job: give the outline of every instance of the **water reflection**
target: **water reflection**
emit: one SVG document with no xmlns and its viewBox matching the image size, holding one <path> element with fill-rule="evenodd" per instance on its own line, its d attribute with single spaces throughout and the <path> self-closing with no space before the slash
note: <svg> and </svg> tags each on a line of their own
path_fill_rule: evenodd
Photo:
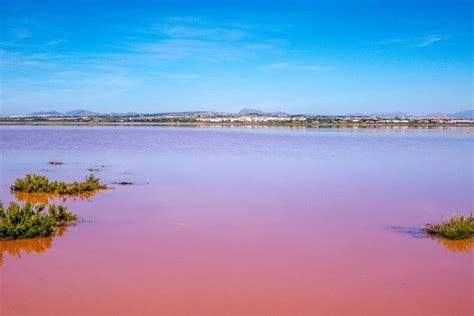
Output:
<svg viewBox="0 0 474 316">
<path fill-rule="evenodd" d="M 40 238 L 34 238 L 4 241 L 0 241 L 0 266 L 2 266 L 4 261 L 3 258 L 4 253 L 16 257 L 21 257 L 21 254 L 39 253 L 43 253 L 47 251 L 52 245 L 53 237 L 42 237 Z M 67 226 L 60 226 L 57 231 L 56 236 L 63 236 L 66 232 L 68 228 Z"/>
<path fill-rule="evenodd" d="M 93 196 L 101 190 L 96 190 L 98 191 L 94 191 L 70 195 L 60 195 L 56 193 L 34 193 L 16 192 L 12 192 L 12 193 L 18 201 L 24 202 L 35 203 L 48 204 L 54 200 L 57 199 L 64 203 L 69 199 L 72 199 L 74 202 L 79 200 L 86 201 L 90 201 Z"/>
<path fill-rule="evenodd" d="M 453 253 L 458 252 L 468 253 L 469 252 L 474 248 L 474 239 L 460 240 L 451 240 L 444 238 L 439 237 L 441 238 L 436 238 L 438 243 L 445 247 L 446 248 Z"/>
</svg>

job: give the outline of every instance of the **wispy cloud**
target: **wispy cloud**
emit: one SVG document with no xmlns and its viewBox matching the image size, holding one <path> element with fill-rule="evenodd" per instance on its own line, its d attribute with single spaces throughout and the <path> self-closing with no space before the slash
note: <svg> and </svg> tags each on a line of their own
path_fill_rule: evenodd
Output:
<svg viewBox="0 0 474 316">
<path fill-rule="evenodd" d="M 429 35 L 422 39 L 422 40 L 418 45 L 420 48 L 429 46 L 435 43 L 443 40 L 448 38 L 447 36 L 435 35 Z"/>
<path fill-rule="evenodd" d="M 130 43 L 132 52 L 147 55 L 153 55 L 153 58 L 166 60 L 183 59 L 207 61 L 223 61 L 240 60 L 258 57 L 267 54 L 277 54 L 286 43 L 284 40 L 267 36 L 263 39 L 258 26 L 225 22 L 219 24 L 213 23 L 201 17 L 172 17 L 164 19 L 143 32 L 156 35 L 155 40 L 146 42 Z"/>
<path fill-rule="evenodd" d="M 201 26 L 203 20 L 198 20 L 200 23 L 194 23 L 187 22 L 182 25 L 173 25 L 167 26 L 162 24 L 158 27 L 153 28 L 160 36 L 156 41 L 141 43 L 131 43 L 131 50 L 135 53 L 146 55 L 154 59 L 173 60 L 182 59 L 206 61 L 211 62 L 240 60 L 258 57 L 267 54 L 276 54 L 284 44 L 284 40 L 274 39 L 258 40 L 258 34 L 251 33 L 247 30 L 241 29 L 236 26 L 229 26 L 225 25 L 214 27 Z"/>
<path fill-rule="evenodd" d="M 254 60 L 268 56 L 275 56 L 285 49 L 286 42 L 280 39 L 267 37 L 262 40 L 255 25 L 252 29 L 247 25 L 240 25 L 228 23 L 218 24 L 212 24 L 201 17 L 173 17 L 163 19 L 160 23 L 147 26 L 143 32 L 147 35 L 141 39 L 128 42 L 114 43 L 115 47 L 120 47 L 120 51 L 101 52 L 59 53 L 51 48 L 67 41 L 63 39 L 51 39 L 40 44 L 36 43 L 0 43 L 0 48 L 3 48 L 2 59 L 2 64 L 8 67 L 20 66 L 50 67 L 55 66 L 60 67 L 73 65 L 87 67 L 93 66 L 116 67 L 150 66 L 154 68 L 166 67 L 166 63 L 170 61 L 187 61 L 194 64 L 201 63 L 235 62 L 239 61 Z"/>
<path fill-rule="evenodd" d="M 6 67 L 25 66 L 53 66 L 54 62 L 59 56 L 55 55 L 34 53 L 32 54 L 16 52 L 12 52 L 5 50 L 0 50 L 0 57 L 2 66 Z"/>
<path fill-rule="evenodd" d="M 152 43 L 144 43 L 134 44 L 132 51 L 137 54 L 145 55 L 147 58 L 151 58 L 165 60 L 175 60 L 184 59 L 192 61 L 205 61 L 210 62 L 243 60 L 245 59 L 254 58 L 266 53 L 271 54 L 278 49 L 273 43 L 259 44 L 246 42 L 242 43 L 224 42 L 211 40 L 197 39 L 182 39 L 174 38 L 172 39 L 166 39 Z"/>
<path fill-rule="evenodd" d="M 203 77 L 199 74 L 191 73 L 187 74 L 173 73 L 162 73 L 163 77 L 168 79 L 185 80 L 191 80 L 200 79 Z"/>
<path fill-rule="evenodd" d="M 157 30 L 162 34 L 172 38 L 196 38 L 228 41 L 232 41 L 239 40 L 247 34 L 243 30 L 227 28 L 201 28 L 182 26 L 165 26 L 163 27 L 158 27 Z"/>
<path fill-rule="evenodd" d="M 41 43 L 33 43 L 35 44 L 18 41 L 6 41 L 0 42 L 0 47 L 5 48 L 16 49 L 20 48 L 37 49 L 52 47 L 56 46 L 62 43 L 66 42 L 66 40 L 58 39 L 60 40 L 51 40 L 47 42 Z"/>
<path fill-rule="evenodd" d="M 13 32 L 17 39 L 20 40 L 27 38 L 31 36 L 31 32 L 27 29 L 16 29 L 18 30 L 14 30 Z"/>
<path fill-rule="evenodd" d="M 314 71 L 321 71 L 328 70 L 331 68 L 322 66 L 314 65 L 301 64 L 293 62 L 286 62 L 282 63 L 274 63 L 268 66 L 272 69 L 291 70 Z"/>
<path fill-rule="evenodd" d="M 87 89 L 92 88 L 96 89 L 103 88 L 126 88 L 136 86 L 140 79 L 141 78 L 124 73 L 116 72 L 113 73 L 107 72 L 72 70 L 70 71 L 59 71 L 53 72 L 40 81 L 27 78 L 11 79 L 4 83 L 9 89 L 13 87 L 28 87 L 53 86 L 59 89 Z"/>
<path fill-rule="evenodd" d="M 449 39 L 451 35 L 443 34 L 433 34 L 429 35 L 417 37 L 397 38 L 385 40 L 380 43 L 385 44 L 399 44 L 408 47 L 423 48 L 428 47 L 438 42 Z"/>
<path fill-rule="evenodd" d="M 195 16 L 187 16 L 183 17 L 169 17 L 161 19 L 159 23 L 152 27 L 151 31 L 170 38 L 205 39 L 217 41 L 236 41 L 241 40 L 245 37 L 252 35 L 251 29 L 255 27 L 254 25 L 232 23 L 231 21 L 219 23 L 214 23 L 203 17 Z"/>
<path fill-rule="evenodd" d="M 52 40 L 44 44 L 46 46 L 55 46 L 62 43 L 67 42 L 64 40 L 58 39 L 60 40 Z"/>
</svg>

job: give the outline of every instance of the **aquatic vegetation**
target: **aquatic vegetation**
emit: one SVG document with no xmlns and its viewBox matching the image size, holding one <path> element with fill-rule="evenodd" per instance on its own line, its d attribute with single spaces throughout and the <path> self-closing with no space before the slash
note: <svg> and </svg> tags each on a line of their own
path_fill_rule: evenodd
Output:
<svg viewBox="0 0 474 316">
<path fill-rule="evenodd" d="M 58 227 L 77 221 L 77 216 L 68 210 L 65 206 L 59 205 L 50 205 L 47 211 L 45 205 L 41 204 L 36 204 L 26 203 L 22 205 L 11 201 L 6 210 L 1 202 L 0 205 L 0 240 L 19 239 L 39 237 L 46 237 L 54 235 Z"/>
<path fill-rule="evenodd" d="M 54 161 L 49 161 L 48 163 L 49 165 L 53 165 L 57 166 L 65 164 L 61 161 L 56 161 L 52 160 Z"/>
<path fill-rule="evenodd" d="M 101 183 L 99 178 L 97 178 L 92 174 L 86 178 L 84 182 L 76 182 L 68 183 L 56 181 L 50 181 L 46 176 L 33 174 L 28 174 L 22 179 L 17 179 L 11 187 L 11 191 L 15 192 L 36 193 L 56 193 L 61 195 L 64 194 L 72 195 L 87 192 L 91 192 L 102 189 L 107 189 L 107 186 Z"/>
<path fill-rule="evenodd" d="M 96 166 L 86 169 L 90 172 L 95 172 L 102 171 L 105 167 L 105 165 L 98 165 L 100 166 Z"/>
<path fill-rule="evenodd" d="M 116 182 L 116 184 L 121 185 L 133 185 L 133 183 L 128 181 L 119 181 L 121 182 Z"/>
<path fill-rule="evenodd" d="M 441 223 L 437 224 L 427 224 L 424 229 L 425 232 L 431 235 L 434 235 L 448 239 L 455 240 L 463 240 L 471 238 L 474 236 L 474 216 L 472 213 L 468 215 L 463 215 L 455 214 L 450 217 L 445 218 Z"/>
</svg>

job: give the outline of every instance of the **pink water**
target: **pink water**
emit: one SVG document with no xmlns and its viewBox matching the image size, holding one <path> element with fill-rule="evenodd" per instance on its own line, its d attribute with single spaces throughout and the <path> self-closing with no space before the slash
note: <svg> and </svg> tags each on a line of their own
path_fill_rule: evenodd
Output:
<svg viewBox="0 0 474 316">
<path fill-rule="evenodd" d="M 133 181 L 133 186 L 118 186 L 85 199 L 67 199 L 66 205 L 85 221 L 52 238 L 0 243 L 0 315 L 134 315 L 138 314 L 191 315 L 433 315 L 474 315 L 473 285 L 474 273 L 472 242 L 454 243 L 423 237 L 417 229 L 456 210 L 468 212 L 473 210 L 473 135 L 465 133 L 473 129 L 343 129 L 120 127 L 0 127 L 1 171 L 0 199 L 5 203 L 17 198 L 9 193 L 9 185 L 17 178 L 33 172 L 68 181 L 83 179 L 95 165 L 106 165 L 95 174 L 105 182 Z M 63 166 L 47 166 L 49 160 L 62 160 Z M 390 225 L 403 227 L 394 230 Z"/>
</svg>

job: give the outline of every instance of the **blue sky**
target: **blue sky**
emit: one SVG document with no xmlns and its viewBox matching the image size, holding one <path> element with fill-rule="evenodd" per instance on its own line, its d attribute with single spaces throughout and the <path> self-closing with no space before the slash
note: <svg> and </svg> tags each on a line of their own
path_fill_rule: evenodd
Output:
<svg viewBox="0 0 474 316">
<path fill-rule="evenodd" d="M 42 1 L 2 0 L 1 5 L 1 31 L 0 46 L 1 68 L 1 114 L 25 114 L 35 111 L 85 109 L 102 112 L 143 112 L 147 113 L 196 110 L 236 111 L 247 106 L 270 111 L 280 110 L 295 113 L 339 114 L 358 112 L 364 113 L 398 111 L 420 114 L 436 112 L 455 112 L 472 108 L 473 80 L 472 1 L 455 0 L 444 1 L 179 1 Z"/>
</svg>

